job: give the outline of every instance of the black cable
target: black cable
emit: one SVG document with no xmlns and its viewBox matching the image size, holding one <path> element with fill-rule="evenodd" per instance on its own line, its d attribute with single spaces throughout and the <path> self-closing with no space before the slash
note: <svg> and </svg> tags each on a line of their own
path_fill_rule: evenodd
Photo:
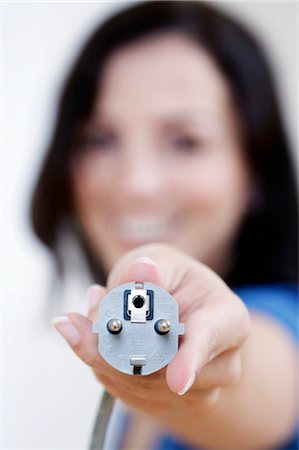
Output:
<svg viewBox="0 0 299 450">
<path fill-rule="evenodd" d="M 103 450 L 104 446 L 105 439 L 109 421 L 113 409 L 114 403 L 114 397 L 105 390 L 104 391 L 95 421 L 92 434 L 91 441 L 89 446 L 89 450 Z"/>
</svg>

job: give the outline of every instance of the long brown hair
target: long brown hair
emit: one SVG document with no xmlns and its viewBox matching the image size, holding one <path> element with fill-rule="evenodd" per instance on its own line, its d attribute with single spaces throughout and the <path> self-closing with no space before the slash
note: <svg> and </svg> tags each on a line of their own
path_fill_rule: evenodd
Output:
<svg viewBox="0 0 299 450">
<path fill-rule="evenodd" d="M 296 190 L 289 149 L 278 106 L 277 99 L 270 71 L 262 50 L 249 33 L 233 20 L 204 3 L 195 1 L 156 1 L 141 3 L 115 15 L 100 26 L 84 46 L 64 85 L 58 107 L 56 123 L 51 141 L 34 191 L 31 210 L 33 227 L 40 240 L 53 251 L 58 261 L 58 237 L 62 226 L 72 228 L 73 204 L 70 171 L 70 162 L 76 149 L 76 134 L 80 125 L 86 121 L 91 113 L 104 66 L 109 56 L 119 47 L 144 37 L 173 29 L 187 35 L 210 53 L 229 82 L 243 127 L 244 147 L 249 164 L 259 180 L 263 197 L 263 206 L 255 213 L 246 217 L 236 243 L 237 259 L 227 282 L 235 284 L 297 281 L 297 203 Z M 97 278 L 105 277 L 82 236 L 76 232 L 83 247 L 92 273 Z"/>
</svg>

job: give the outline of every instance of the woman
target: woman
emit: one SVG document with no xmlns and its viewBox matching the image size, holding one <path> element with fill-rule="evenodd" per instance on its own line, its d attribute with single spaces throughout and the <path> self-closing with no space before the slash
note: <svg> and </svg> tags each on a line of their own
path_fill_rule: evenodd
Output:
<svg viewBox="0 0 299 450">
<path fill-rule="evenodd" d="M 296 299 L 296 196 L 288 149 L 267 64 L 257 44 L 239 25 L 204 4 L 193 2 L 150 2 L 135 6 L 111 18 L 96 31 L 82 51 L 65 85 L 59 107 L 56 127 L 34 196 L 32 214 L 34 227 L 38 236 L 55 254 L 59 263 L 59 236 L 63 230 L 72 230 L 82 245 L 92 274 L 100 284 L 89 290 L 90 310 L 87 318 L 73 312 L 55 319 L 54 324 L 80 358 L 92 367 L 99 381 L 116 397 L 132 408 L 124 442 L 127 448 L 280 448 L 294 448 L 296 383 L 294 342 Z M 186 332 L 178 353 L 166 369 L 148 377 L 129 377 L 110 368 L 98 355 L 96 338 L 91 331 L 91 320 L 96 320 L 99 303 L 109 289 L 129 280 L 150 281 L 165 287 L 178 301 Z"/>
</svg>

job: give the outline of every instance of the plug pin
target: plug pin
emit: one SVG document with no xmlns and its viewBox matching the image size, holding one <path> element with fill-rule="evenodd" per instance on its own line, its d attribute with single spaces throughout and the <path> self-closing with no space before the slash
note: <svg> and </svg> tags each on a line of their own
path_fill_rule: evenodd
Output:
<svg viewBox="0 0 299 450">
<path fill-rule="evenodd" d="M 167 334 L 170 330 L 170 322 L 169 320 L 161 319 L 155 323 L 155 329 L 158 334 L 163 335 Z"/>
<path fill-rule="evenodd" d="M 122 322 L 118 319 L 112 319 L 108 321 L 107 326 L 108 331 L 112 334 L 119 334 L 122 329 Z"/>
</svg>

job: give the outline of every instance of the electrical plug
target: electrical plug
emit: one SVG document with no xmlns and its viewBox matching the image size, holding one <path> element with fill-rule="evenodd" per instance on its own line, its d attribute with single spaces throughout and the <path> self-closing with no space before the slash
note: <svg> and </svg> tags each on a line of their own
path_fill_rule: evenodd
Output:
<svg viewBox="0 0 299 450">
<path fill-rule="evenodd" d="M 179 323 L 179 311 L 177 302 L 166 290 L 159 286 L 149 282 L 130 282 L 121 285 L 110 291 L 100 303 L 98 321 L 93 324 L 93 332 L 98 334 L 98 350 L 103 359 L 114 368 L 124 373 L 134 375 L 149 375 L 166 366 L 172 359 L 178 350 L 179 336 L 184 334 L 184 324 Z"/>
</svg>

